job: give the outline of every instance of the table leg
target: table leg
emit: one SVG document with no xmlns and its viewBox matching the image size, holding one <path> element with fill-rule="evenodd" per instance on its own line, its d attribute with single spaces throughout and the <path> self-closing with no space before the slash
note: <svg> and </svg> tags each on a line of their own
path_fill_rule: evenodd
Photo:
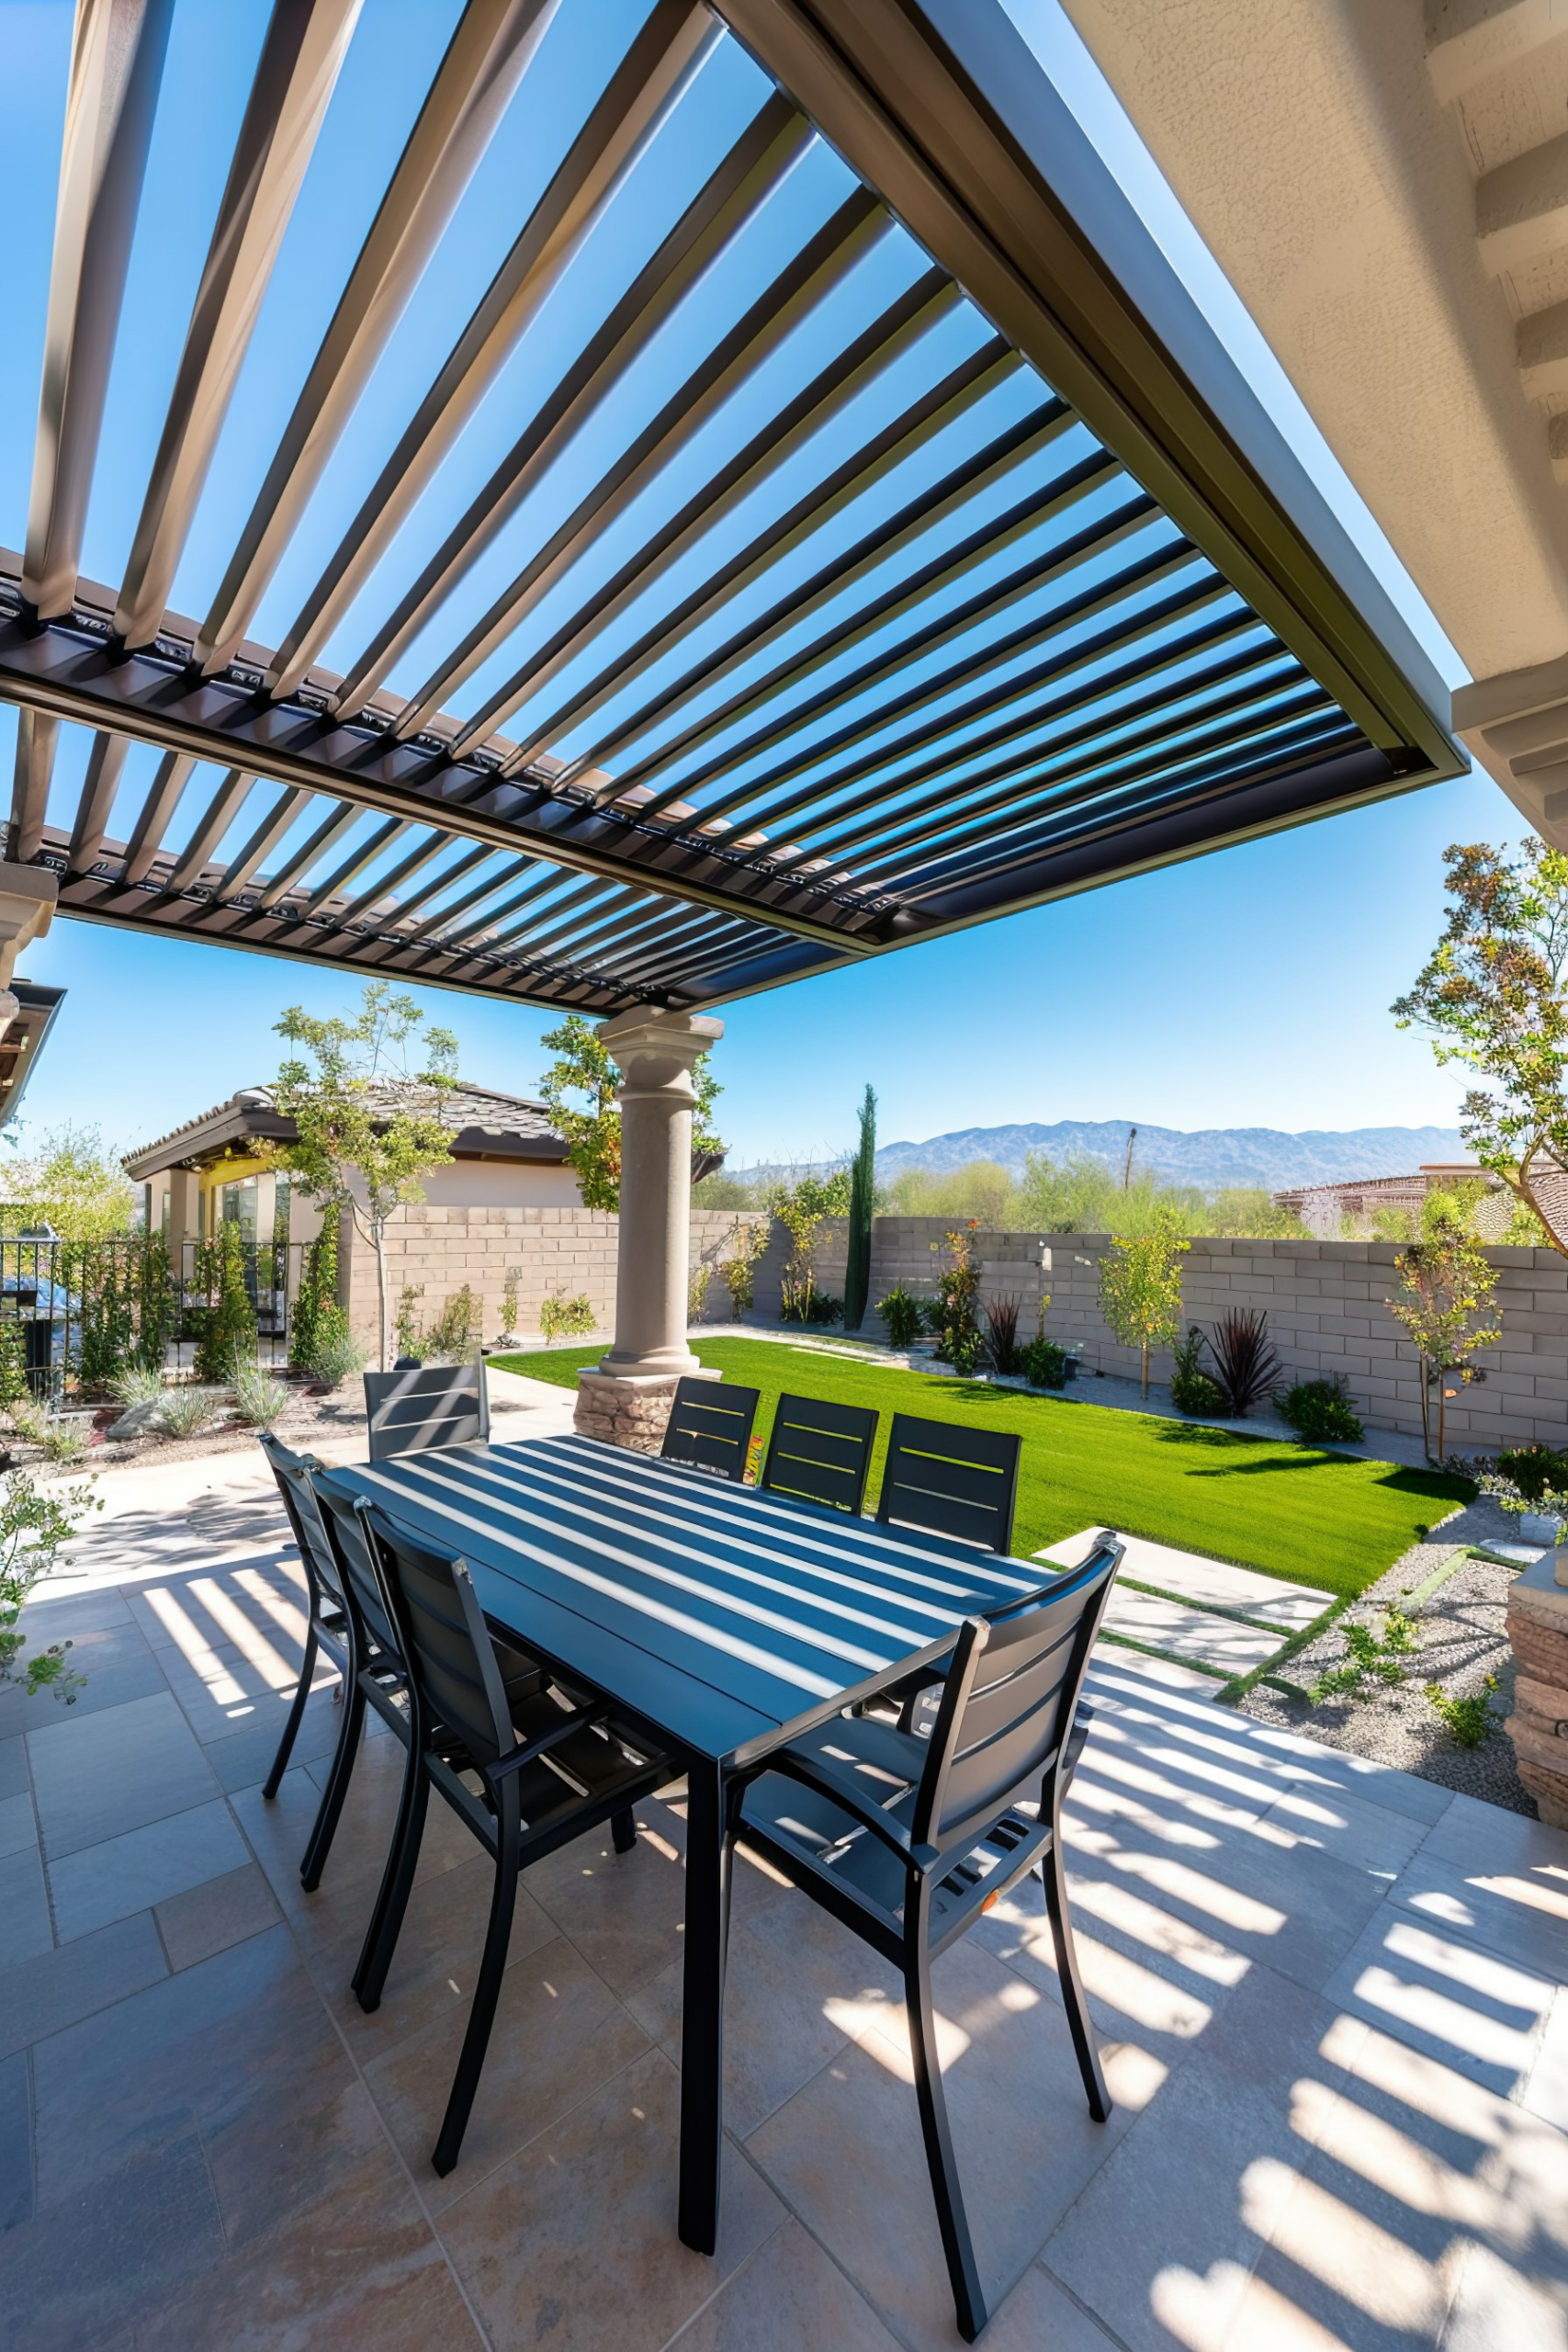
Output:
<svg viewBox="0 0 1568 2352">
<path fill-rule="evenodd" d="M 725 1976 L 730 1898 L 730 1853 L 726 1833 L 727 1779 L 721 1765 L 703 1760 L 693 1764 L 688 1780 L 680 2163 L 679 2234 L 685 2245 L 710 2256 L 716 2248 L 720 2188 Z"/>
</svg>

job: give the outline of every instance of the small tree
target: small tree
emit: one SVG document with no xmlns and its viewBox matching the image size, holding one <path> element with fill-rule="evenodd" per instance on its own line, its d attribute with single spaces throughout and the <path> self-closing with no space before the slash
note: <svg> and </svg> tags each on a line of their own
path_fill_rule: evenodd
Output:
<svg viewBox="0 0 1568 2352">
<path fill-rule="evenodd" d="M 1428 1458 L 1442 1462 L 1446 1452 L 1446 1403 L 1450 1395 L 1477 1376 L 1470 1359 L 1475 1351 L 1496 1343 L 1501 1327 L 1495 1306 L 1496 1277 L 1472 1227 L 1472 1203 L 1463 1187 L 1454 1193 L 1432 1191 L 1423 1204 L 1421 1237 L 1403 1251 L 1397 1262 L 1402 1295 L 1385 1303 L 1406 1330 L 1418 1353 L 1424 1446 Z M 1434 1458 L 1430 1398 L 1435 1385 L 1438 1398 L 1437 1445 Z"/>
<path fill-rule="evenodd" d="M 136 1194 L 115 1151 L 104 1145 L 99 1128 L 66 1125 L 45 1132 L 34 1151 L 25 1153 L 0 1171 L 6 1231 L 15 1233 L 19 1227 L 49 1224 L 58 1235 L 74 1243 L 98 1242 L 130 1231 L 135 1209 Z"/>
<path fill-rule="evenodd" d="M 720 1258 L 717 1271 L 729 1291 L 733 1311 L 739 1316 L 751 1312 L 754 1302 L 754 1278 L 756 1266 L 767 1250 L 770 1230 L 766 1221 L 748 1225 L 738 1218 L 722 1248 L 728 1253 Z"/>
<path fill-rule="evenodd" d="M 807 1173 L 790 1186 L 777 1186 L 769 1203 L 773 1213 L 784 1227 L 791 1242 L 791 1254 L 781 1274 L 781 1306 L 784 1318 L 807 1322 L 815 1278 L 815 1258 L 824 1224 L 829 1219 L 848 1213 L 852 1182 L 848 1170 L 840 1170 L 825 1179 Z"/>
<path fill-rule="evenodd" d="M 398 1207 L 423 1198 L 420 1176 L 451 1159 L 446 1104 L 457 1082 L 457 1038 L 444 1028 L 421 1032 L 423 1015 L 412 998 L 379 981 L 367 986 L 360 1012 L 354 1020 L 315 1018 L 297 1006 L 287 1011 L 276 1029 L 297 1051 L 280 1067 L 274 1092 L 278 1110 L 295 1122 L 299 1139 L 276 1154 L 328 1217 L 345 1209 L 375 1255 L 378 1288 L 378 1362 L 387 1368 L 389 1312 L 386 1239 L 388 1225 Z"/>
<path fill-rule="evenodd" d="M 621 1114 L 615 1097 L 622 1075 L 594 1026 L 575 1012 L 540 1041 L 558 1057 L 541 1079 L 540 1092 L 555 1128 L 565 1139 L 585 1206 L 611 1212 L 618 1211 L 621 1166 Z M 694 1182 L 722 1160 L 726 1147 L 713 1128 L 713 1106 L 721 1090 L 704 1054 L 694 1066 L 693 1078 L 696 1101 L 693 1125 Z"/>
<path fill-rule="evenodd" d="M 1179 1261 L 1191 1246 L 1175 1210 L 1157 1210 L 1148 1231 L 1134 1238 L 1112 1238 L 1111 1250 L 1100 1264 L 1099 1278 L 1100 1304 L 1105 1320 L 1120 1343 L 1141 1350 L 1143 1394 L 1147 1396 L 1151 1349 L 1174 1345 L 1179 1334 L 1181 1306 L 1181 1272 Z"/>
<path fill-rule="evenodd" d="M 860 1130 L 858 1149 L 851 1170 L 848 1250 L 845 1283 L 844 1326 L 847 1331 L 860 1329 L 869 1299 L 873 1220 L 875 1185 L 876 1095 L 868 1083 L 859 1115 Z"/>
<path fill-rule="evenodd" d="M 975 1258 L 972 1234 L 979 1228 L 973 1219 L 966 1230 L 949 1230 L 942 1244 L 931 1244 L 941 1259 L 936 1281 L 940 1315 L 936 1337 L 936 1357 L 966 1377 L 977 1368 L 983 1349 L 976 1313 L 981 1270 Z"/>
<path fill-rule="evenodd" d="M 1485 844 L 1452 845 L 1445 854 L 1450 908 L 1443 935 L 1410 991 L 1391 1008 L 1399 1025 L 1427 1029 L 1439 1065 L 1460 1064 L 1483 1081 L 1465 1095 L 1461 1107 L 1461 1134 L 1482 1165 L 1496 1175 L 1542 1227 L 1541 1238 L 1568 1257 L 1568 1095 L 1563 1085 L 1568 1056 L 1568 856 L 1532 837 L 1513 855 Z"/>
</svg>

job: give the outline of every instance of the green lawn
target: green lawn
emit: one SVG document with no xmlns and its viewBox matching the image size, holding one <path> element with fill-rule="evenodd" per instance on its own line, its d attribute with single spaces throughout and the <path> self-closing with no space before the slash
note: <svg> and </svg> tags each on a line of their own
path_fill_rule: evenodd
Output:
<svg viewBox="0 0 1568 2352">
<path fill-rule="evenodd" d="M 883 1418 L 868 1509 L 877 1490 L 890 1417 L 897 1410 L 1020 1432 L 1024 1436 L 1014 1547 L 1024 1555 L 1087 1526 L 1104 1524 L 1348 1596 L 1359 1591 L 1474 1489 L 1464 1481 L 1260 1437 L 1255 1440 L 1194 1425 L 1079 1403 L 1070 1396 L 1034 1396 L 859 1363 L 764 1341 L 722 1339 L 702 1343 L 702 1361 L 762 1393 L 758 1430 L 765 1438 L 781 1390 L 878 1408 Z M 602 1359 L 602 1346 L 492 1357 L 493 1365 L 572 1388 L 579 1370 Z"/>
</svg>

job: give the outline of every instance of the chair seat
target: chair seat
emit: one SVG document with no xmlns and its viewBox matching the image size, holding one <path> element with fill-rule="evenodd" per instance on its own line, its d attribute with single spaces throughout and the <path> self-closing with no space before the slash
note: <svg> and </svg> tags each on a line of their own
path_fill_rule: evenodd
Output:
<svg viewBox="0 0 1568 2352">
<path fill-rule="evenodd" d="M 747 1789 L 742 1807 L 743 1829 L 771 1847 L 787 1869 L 792 1862 L 840 1887 L 852 1900 L 895 1921 L 902 1917 L 908 1877 L 903 1860 L 829 1797 L 781 1770 L 765 1771 Z M 918 1782 L 929 1757 L 929 1740 L 875 1716 L 842 1715 L 792 1742 L 784 1755 L 795 1754 L 852 1779 L 862 1794 L 900 1827 L 908 1830 Z M 931 1914 L 932 1942 L 943 1942 L 1021 1869 L 1036 1860 L 1051 1836 L 1031 1807 L 1020 1806 L 998 1821 L 952 1869 L 933 1891 Z M 1093 1709 L 1080 1702 L 1067 1745 L 1063 1772 L 1070 1780 L 1089 1735 Z"/>
</svg>

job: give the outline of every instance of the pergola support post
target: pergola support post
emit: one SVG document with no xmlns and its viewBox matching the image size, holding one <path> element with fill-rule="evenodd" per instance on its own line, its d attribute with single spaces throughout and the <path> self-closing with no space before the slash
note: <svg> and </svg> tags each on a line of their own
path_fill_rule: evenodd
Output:
<svg viewBox="0 0 1568 2352">
<path fill-rule="evenodd" d="M 650 1453 L 659 1451 L 677 1382 L 683 1376 L 707 1376 L 687 1342 L 694 1065 L 723 1035 L 723 1023 L 708 1016 L 637 1011 L 602 1023 L 598 1035 L 624 1075 L 616 1098 L 621 1107 L 621 1169 L 615 1341 L 596 1370 L 581 1374 L 574 1424 L 581 1432 Z"/>
</svg>

